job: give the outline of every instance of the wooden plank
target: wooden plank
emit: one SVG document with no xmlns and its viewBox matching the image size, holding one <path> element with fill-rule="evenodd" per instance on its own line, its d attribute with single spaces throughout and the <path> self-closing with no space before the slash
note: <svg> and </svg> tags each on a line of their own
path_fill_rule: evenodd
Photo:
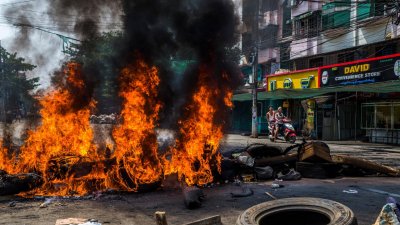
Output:
<svg viewBox="0 0 400 225">
<path fill-rule="evenodd" d="M 381 173 L 392 176 L 396 176 L 396 177 L 400 176 L 400 170 L 398 169 L 383 165 L 378 164 L 374 162 L 363 159 L 353 157 L 344 155 L 333 155 L 332 158 L 335 163 L 352 165 L 359 168 L 369 170 L 375 171 Z"/>
<path fill-rule="evenodd" d="M 221 217 L 218 215 L 210 217 L 200 220 L 185 224 L 186 225 L 222 225 Z"/>
<path fill-rule="evenodd" d="M 309 142 L 304 145 L 304 146 L 300 151 L 299 159 L 300 161 L 321 162 L 321 161 L 332 162 L 332 159 L 330 153 L 329 147 L 327 147 L 324 143 L 320 142 Z"/>
<path fill-rule="evenodd" d="M 168 225 L 166 218 L 166 213 L 164 212 L 157 211 L 156 213 L 155 211 L 155 216 L 157 225 Z"/>
</svg>

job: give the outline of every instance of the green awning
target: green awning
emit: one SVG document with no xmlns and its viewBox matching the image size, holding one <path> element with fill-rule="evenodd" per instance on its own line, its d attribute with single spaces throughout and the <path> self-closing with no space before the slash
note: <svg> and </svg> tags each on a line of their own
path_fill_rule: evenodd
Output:
<svg viewBox="0 0 400 225">
<path fill-rule="evenodd" d="M 276 99 L 305 99 L 310 98 L 329 93 L 340 92 L 360 92 L 379 93 L 383 93 L 400 92 L 400 79 L 395 81 L 390 81 L 370 84 L 354 85 L 350 86 L 330 87 L 321 88 L 315 89 L 279 89 L 274 91 L 268 92 L 259 92 L 257 97 L 259 100 Z M 232 101 L 248 101 L 252 100 L 251 92 L 242 94 L 234 95 Z"/>
</svg>

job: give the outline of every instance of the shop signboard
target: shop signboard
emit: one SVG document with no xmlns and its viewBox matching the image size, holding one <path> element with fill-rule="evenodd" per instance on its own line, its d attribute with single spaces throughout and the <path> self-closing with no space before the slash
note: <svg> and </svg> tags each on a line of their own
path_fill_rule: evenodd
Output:
<svg viewBox="0 0 400 225">
<path fill-rule="evenodd" d="M 280 89 L 305 89 L 318 88 L 318 69 L 308 69 L 304 70 L 296 71 L 286 73 L 269 75 L 266 76 L 267 88 L 268 91 L 272 91 Z"/>
<path fill-rule="evenodd" d="M 338 86 L 355 85 L 388 81 L 393 80 L 400 80 L 400 53 L 392 55 L 351 62 L 348 63 L 338 64 L 321 67 L 319 71 L 320 77 L 320 86 L 323 87 Z"/>
</svg>

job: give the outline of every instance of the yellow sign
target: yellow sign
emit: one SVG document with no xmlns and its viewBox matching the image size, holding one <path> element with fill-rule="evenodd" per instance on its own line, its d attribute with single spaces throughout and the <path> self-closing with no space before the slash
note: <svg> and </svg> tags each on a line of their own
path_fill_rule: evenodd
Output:
<svg viewBox="0 0 400 225">
<path fill-rule="evenodd" d="M 307 101 L 307 121 L 306 125 L 307 129 L 311 131 L 312 130 L 314 129 L 314 122 L 315 114 L 314 110 L 315 106 L 315 100 L 310 99 L 308 100 Z"/>
<path fill-rule="evenodd" d="M 369 70 L 370 68 L 370 64 L 359 64 L 361 65 L 356 65 L 348 67 L 344 67 L 344 72 L 345 74 L 361 72 L 365 72 Z"/>
<path fill-rule="evenodd" d="M 297 71 L 286 73 L 280 74 L 268 75 L 266 76 L 267 82 L 267 91 L 271 91 L 279 89 L 299 89 L 318 88 L 318 70 L 316 69 L 313 69 L 309 70 Z"/>
</svg>

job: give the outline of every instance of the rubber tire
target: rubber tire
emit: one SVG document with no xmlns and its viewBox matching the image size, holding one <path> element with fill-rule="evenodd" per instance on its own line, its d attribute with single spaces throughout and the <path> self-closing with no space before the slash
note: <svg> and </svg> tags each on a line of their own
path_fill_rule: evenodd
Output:
<svg viewBox="0 0 400 225">
<path fill-rule="evenodd" d="M 302 210 L 300 211 L 308 210 L 326 215 L 330 219 L 330 223 L 327 225 L 357 225 L 357 221 L 351 209 L 344 205 L 340 203 L 330 200 L 318 198 L 298 197 L 300 198 L 287 198 L 265 202 L 254 206 L 246 210 L 239 216 L 237 220 L 236 225 L 259 225 L 260 220 L 264 217 L 270 215 L 283 211 L 288 210 Z"/>
<path fill-rule="evenodd" d="M 320 163 L 300 162 L 296 162 L 296 171 L 297 171 L 305 178 L 322 179 L 333 178 L 339 176 L 340 172 L 341 166 L 334 163 Z"/>
<path fill-rule="evenodd" d="M 292 144 L 294 144 L 296 142 L 297 138 L 296 136 L 292 136 L 291 138 L 290 136 L 288 142 Z"/>
</svg>

